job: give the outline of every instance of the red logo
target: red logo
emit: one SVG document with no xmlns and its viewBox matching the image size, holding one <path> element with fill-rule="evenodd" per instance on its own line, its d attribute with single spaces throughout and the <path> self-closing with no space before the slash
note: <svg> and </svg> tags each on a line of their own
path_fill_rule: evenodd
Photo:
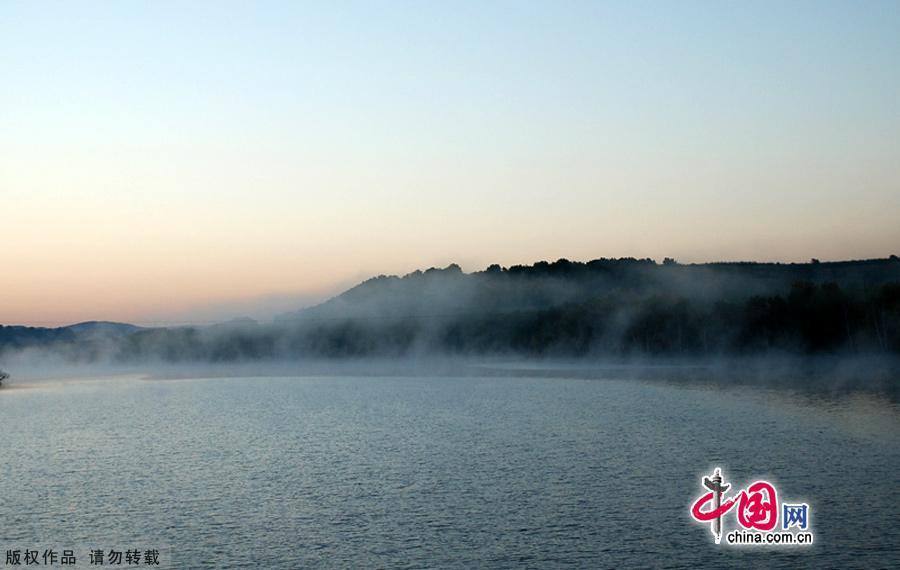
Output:
<svg viewBox="0 0 900 570">
<path fill-rule="evenodd" d="M 737 505 L 737 522 L 746 529 L 753 529 L 766 532 L 774 529 L 777 523 L 778 513 L 778 502 L 776 488 L 770 483 L 763 480 L 756 481 L 729 498 L 723 497 L 731 486 L 724 483 L 720 470 L 716 469 L 713 475 L 702 479 L 702 484 L 710 491 L 697 498 L 690 510 L 694 519 L 700 522 L 711 522 L 711 530 L 718 544 L 720 540 L 722 531 L 721 518 Z"/>
</svg>

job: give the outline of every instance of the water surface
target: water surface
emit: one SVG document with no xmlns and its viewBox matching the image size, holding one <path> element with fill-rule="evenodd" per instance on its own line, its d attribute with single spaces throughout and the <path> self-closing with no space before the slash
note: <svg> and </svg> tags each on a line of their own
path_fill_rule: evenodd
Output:
<svg viewBox="0 0 900 570">
<path fill-rule="evenodd" d="M 171 567 L 486 567 L 759 566 L 887 567 L 900 565 L 900 412 L 895 404 L 870 396 L 822 397 L 779 391 L 629 381 L 527 377 L 283 377 L 156 380 L 133 377 L 14 385 L 0 390 L 1 549 L 74 548 L 85 567 L 89 548 L 158 548 Z M 691 522 L 687 507 L 700 492 L 699 477 L 716 465 L 724 466 L 727 478 L 740 486 L 760 477 L 776 481 L 784 497 L 806 500 L 812 507 L 816 544 L 808 548 L 749 550 L 714 546 L 706 527 Z"/>
</svg>

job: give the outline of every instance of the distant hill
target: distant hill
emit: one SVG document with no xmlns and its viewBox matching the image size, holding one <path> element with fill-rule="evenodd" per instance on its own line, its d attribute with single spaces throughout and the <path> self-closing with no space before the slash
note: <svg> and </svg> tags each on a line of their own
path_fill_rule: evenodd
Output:
<svg viewBox="0 0 900 570">
<path fill-rule="evenodd" d="M 132 324 L 106 321 L 88 321 L 62 327 L 63 330 L 67 330 L 79 335 L 87 334 L 116 337 L 126 335 L 141 330 L 144 328 Z"/>
<path fill-rule="evenodd" d="M 279 317 L 277 322 L 290 340 L 288 352 L 335 356 L 389 355 L 415 353 L 490 354 L 575 357 L 644 355 L 695 356 L 772 353 L 900 353 L 900 259 L 895 256 L 883 259 L 780 264 L 756 262 L 681 264 L 667 258 L 661 265 L 650 259 L 599 259 L 587 262 L 557 261 L 505 268 L 495 265 L 467 275 L 457 266 L 414 272 L 402 277 L 379 275 L 319 305 Z M 252 352 L 268 345 L 266 339 L 244 345 Z"/>
<path fill-rule="evenodd" d="M 862 290 L 895 281 L 900 282 L 900 259 L 892 258 L 851 261 L 796 263 L 729 262 L 698 264 L 679 264 L 670 259 L 660 265 L 651 259 L 619 258 L 577 262 L 561 259 L 555 262 L 538 262 L 530 266 L 518 265 L 506 268 L 494 264 L 483 271 L 466 274 L 456 265 L 414 272 L 402 277 L 382 275 L 368 280 L 317 306 L 278 316 L 276 322 L 297 322 L 347 318 L 390 319 L 400 317 L 435 318 L 463 314 L 546 309 L 573 303 L 583 303 L 610 293 L 657 294 L 674 295 L 690 300 L 716 300 L 741 299 L 749 296 L 785 293 L 795 282 L 834 283 L 847 290 Z"/>
<path fill-rule="evenodd" d="M 13 350 L 36 347 L 59 346 L 67 346 L 79 343 L 97 342 L 103 340 L 115 340 L 144 329 L 135 325 L 124 323 L 101 321 L 89 321 L 60 327 L 34 327 L 14 325 L 10 326 L 0 325 L 0 354 L 5 350 Z"/>
</svg>

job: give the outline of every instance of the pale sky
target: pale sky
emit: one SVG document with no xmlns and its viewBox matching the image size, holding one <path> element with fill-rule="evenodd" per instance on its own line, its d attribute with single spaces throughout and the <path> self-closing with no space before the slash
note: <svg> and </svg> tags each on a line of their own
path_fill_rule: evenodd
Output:
<svg viewBox="0 0 900 570">
<path fill-rule="evenodd" d="M 900 249 L 900 2 L 315 2 L 49 2 L 0 0 L 0 324 L 56 324 L 99 318 L 144 323 L 213 320 L 241 315 L 263 318 L 313 302 L 369 276 L 458 263 L 466 270 L 544 260 L 629 256 L 686 261 L 882 258 Z"/>
</svg>

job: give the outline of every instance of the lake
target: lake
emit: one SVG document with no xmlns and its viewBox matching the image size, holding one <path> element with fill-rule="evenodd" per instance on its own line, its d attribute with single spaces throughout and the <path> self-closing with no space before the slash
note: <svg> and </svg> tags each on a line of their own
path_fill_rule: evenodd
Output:
<svg viewBox="0 0 900 570">
<path fill-rule="evenodd" d="M 393 377 L 241 377 L 154 379 L 136 376 L 24 382 L 0 389 L 1 549 L 73 549 L 80 566 L 87 567 L 89 549 L 158 549 L 164 567 L 220 568 L 381 567 L 487 568 L 660 566 L 879 567 L 900 566 L 900 409 L 896 403 L 871 395 L 824 396 L 786 391 L 612 379 L 546 378 L 529 376 Z M 707 525 L 691 521 L 688 507 L 703 491 L 699 479 L 720 465 L 736 489 L 760 477 L 777 483 L 781 498 L 808 502 L 816 543 L 809 547 L 771 548 L 715 546 Z"/>
</svg>

